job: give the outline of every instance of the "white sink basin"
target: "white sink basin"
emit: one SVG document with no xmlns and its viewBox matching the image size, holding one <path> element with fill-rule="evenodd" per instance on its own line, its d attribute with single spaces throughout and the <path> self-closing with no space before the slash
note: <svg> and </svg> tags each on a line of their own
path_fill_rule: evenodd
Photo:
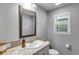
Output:
<svg viewBox="0 0 79 59">
<path fill-rule="evenodd" d="M 26 46 L 28 48 L 37 48 L 43 45 L 44 43 L 44 41 L 40 40 L 35 40 L 37 41 L 33 41 L 32 43 L 27 43 Z"/>
</svg>

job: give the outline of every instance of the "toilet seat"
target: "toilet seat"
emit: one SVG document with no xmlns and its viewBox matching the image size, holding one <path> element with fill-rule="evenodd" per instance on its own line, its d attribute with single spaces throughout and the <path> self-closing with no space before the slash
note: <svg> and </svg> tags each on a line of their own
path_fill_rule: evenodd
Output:
<svg viewBox="0 0 79 59">
<path fill-rule="evenodd" d="M 53 49 L 49 49 L 49 55 L 59 55 L 59 52 L 57 50 Z"/>
</svg>

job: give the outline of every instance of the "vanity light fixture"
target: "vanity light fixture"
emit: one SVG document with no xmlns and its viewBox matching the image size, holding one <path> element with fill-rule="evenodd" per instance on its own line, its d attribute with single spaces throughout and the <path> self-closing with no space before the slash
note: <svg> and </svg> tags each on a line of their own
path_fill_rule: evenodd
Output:
<svg viewBox="0 0 79 59">
<path fill-rule="evenodd" d="M 36 5 L 33 3 L 31 4 L 32 8 L 36 8 Z"/>
<path fill-rule="evenodd" d="M 22 6 L 24 9 L 31 9 L 33 7 L 31 5 L 33 4 L 29 3 L 23 3 Z"/>
<path fill-rule="evenodd" d="M 28 9 L 32 10 L 32 8 L 36 8 L 36 5 L 33 3 L 23 3 L 22 6 L 24 9 Z"/>
<path fill-rule="evenodd" d="M 60 5 L 62 3 L 55 3 L 55 5 Z"/>
</svg>

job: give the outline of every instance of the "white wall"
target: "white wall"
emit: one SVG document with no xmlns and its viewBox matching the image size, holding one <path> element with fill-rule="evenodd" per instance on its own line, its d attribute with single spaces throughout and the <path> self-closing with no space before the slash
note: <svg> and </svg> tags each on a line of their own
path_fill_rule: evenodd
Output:
<svg viewBox="0 0 79 59">
<path fill-rule="evenodd" d="M 5 3 L 7 4 L 3 3 L 1 4 L 0 5 L 0 40 L 11 41 L 18 40 L 19 38 L 19 21 L 18 8 L 18 4 L 15 4 L 11 3 L 13 4 L 9 3 L 11 4 Z M 37 28 L 37 35 L 38 37 L 46 39 L 46 35 L 47 21 L 47 13 L 45 11 L 38 7 L 37 9 L 33 9 L 37 14 L 37 23 L 38 21 Z"/>
</svg>

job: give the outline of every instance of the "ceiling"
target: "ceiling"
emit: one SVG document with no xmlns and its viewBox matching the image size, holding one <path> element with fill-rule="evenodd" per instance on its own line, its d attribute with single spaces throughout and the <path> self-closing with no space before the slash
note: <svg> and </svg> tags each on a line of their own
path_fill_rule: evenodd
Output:
<svg viewBox="0 0 79 59">
<path fill-rule="evenodd" d="M 41 7 L 41 8 L 47 11 L 50 11 L 63 6 L 68 5 L 73 3 L 62 3 L 58 5 L 55 5 L 55 3 L 37 3 L 35 4 Z"/>
</svg>

